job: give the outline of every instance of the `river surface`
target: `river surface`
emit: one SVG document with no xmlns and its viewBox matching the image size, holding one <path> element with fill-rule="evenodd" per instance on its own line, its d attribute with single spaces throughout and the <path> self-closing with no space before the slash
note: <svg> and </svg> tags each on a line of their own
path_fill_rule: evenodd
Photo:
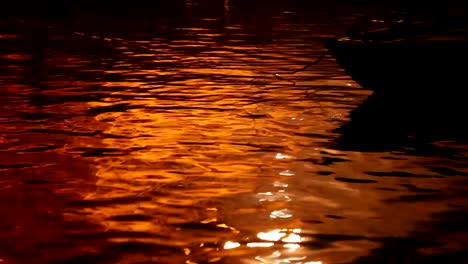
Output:
<svg viewBox="0 0 468 264">
<path fill-rule="evenodd" d="M 89 16 L 65 20 L 2 20 L 0 40 L 0 263 L 40 264 L 97 263 L 298 263 L 306 264 L 365 263 L 466 263 L 467 233 L 468 144 L 456 127 L 441 132 L 438 127 L 424 126 L 423 136 L 407 122 L 400 123 L 387 108 L 380 117 L 379 107 L 372 108 L 372 91 L 359 86 L 344 72 L 323 46 L 324 39 L 342 34 L 356 13 L 339 11 L 331 6 L 303 10 L 301 6 L 279 5 L 251 8 L 226 2 L 213 12 L 203 12 L 204 1 L 186 1 L 183 18 L 160 15 L 125 18 Z M 356 132 L 348 132 L 352 114 L 368 125 Z M 286 72 L 302 68 L 324 54 L 326 58 L 293 75 Z M 402 116 L 412 116 L 409 109 L 395 111 Z M 398 108 L 398 101 L 384 106 Z"/>
</svg>

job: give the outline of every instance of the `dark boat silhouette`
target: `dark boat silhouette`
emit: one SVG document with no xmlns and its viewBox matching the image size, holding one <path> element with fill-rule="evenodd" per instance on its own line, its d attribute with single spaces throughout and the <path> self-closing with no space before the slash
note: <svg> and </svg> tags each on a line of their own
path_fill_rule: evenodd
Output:
<svg viewBox="0 0 468 264">
<path fill-rule="evenodd" d="M 468 55 L 468 27 L 457 23 L 451 26 L 423 23 L 413 23 L 401 21 L 395 26 L 373 31 L 364 32 L 337 39 L 328 39 L 326 46 L 339 63 L 353 79 L 363 87 L 375 91 L 371 96 L 349 115 L 350 121 L 334 131 L 340 134 L 336 142 L 339 149 L 363 151 L 382 151 L 407 147 L 412 144 L 422 145 L 445 140 L 465 141 L 468 137 L 467 110 L 466 83 Z"/>
<path fill-rule="evenodd" d="M 411 94 L 415 93 L 420 95 L 438 93 L 443 89 L 444 93 L 461 91 L 467 71 L 466 63 L 468 59 L 468 24 L 462 25 L 440 25 L 428 23 L 413 23 L 403 20 L 398 22 L 394 26 L 367 32 L 353 32 L 347 37 L 326 40 L 326 46 L 336 59 L 358 84 L 375 91 Z"/>
</svg>

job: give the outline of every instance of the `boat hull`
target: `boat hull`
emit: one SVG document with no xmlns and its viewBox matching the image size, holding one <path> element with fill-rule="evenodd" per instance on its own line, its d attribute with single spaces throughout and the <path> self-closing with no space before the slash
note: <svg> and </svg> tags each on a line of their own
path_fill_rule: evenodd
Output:
<svg viewBox="0 0 468 264">
<path fill-rule="evenodd" d="M 328 49 L 352 78 L 362 86 L 383 93 L 403 93 L 407 95 L 430 96 L 438 96 L 443 92 L 447 94 L 460 92 L 465 85 L 467 73 L 466 64 L 468 60 L 467 52 L 468 42 L 457 39 L 426 40 L 375 42 L 355 41 L 348 39 L 330 39 L 325 43 Z"/>
</svg>

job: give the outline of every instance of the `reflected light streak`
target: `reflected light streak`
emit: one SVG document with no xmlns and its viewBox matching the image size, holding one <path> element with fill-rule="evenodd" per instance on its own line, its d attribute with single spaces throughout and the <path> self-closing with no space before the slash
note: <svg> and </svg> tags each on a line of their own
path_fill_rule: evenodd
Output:
<svg viewBox="0 0 468 264">
<path fill-rule="evenodd" d="M 281 200 L 289 202 L 293 199 L 287 194 L 285 190 L 280 189 L 275 192 L 261 192 L 257 193 L 258 201 L 261 202 L 272 202 Z"/>
<path fill-rule="evenodd" d="M 274 182 L 273 186 L 276 187 L 283 188 L 287 188 L 288 186 L 288 184 L 279 182 L 275 181 L 277 182 Z"/>
<path fill-rule="evenodd" d="M 247 243 L 247 247 L 270 247 L 274 246 L 274 243 L 272 242 L 250 242 L 252 243 Z"/>
<path fill-rule="evenodd" d="M 298 243 L 302 241 L 302 239 L 299 235 L 292 233 L 294 234 L 289 234 L 288 236 L 283 238 L 282 241 L 288 243 Z"/>
<path fill-rule="evenodd" d="M 288 248 L 289 252 L 293 252 L 300 248 L 300 244 L 303 240 L 300 235 L 297 234 L 301 232 L 301 229 L 276 229 L 269 232 L 261 232 L 257 234 L 257 237 L 262 240 L 275 242 L 280 240 L 285 243 L 287 243 L 283 245 L 284 248 Z"/>
<path fill-rule="evenodd" d="M 283 210 L 278 210 L 271 212 L 270 217 L 271 218 L 273 219 L 278 218 L 291 218 L 293 216 L 289 211 L 288 209 L 281 209 Z"/>
<path fill-rule="evenodd" d="M 304 118 L 301 117 L 301 118 L 292 117 L 291 120 L 296 121 L 304 121 Z"/>
<path fill-rule="evenodd" d="M 297 250 L 299 247 L 300 249 L 300 245 L 298 244 L 297 244 L 290 243 L 286 244 L 282 247 L 290 249 L 289 250 L 289 252 L 293 252 Z"/>
<path fill-rule="evenodd" d="M 205 224 L 216 222 L 219 220 L 216 218 L 209 218 L 211 219 L 207 219 L 200 222 L 200 223 Z"/>
<path fill-rule="evenodd" d="M 279 174 L 282 176 L 294 176 L 295 174 L 295 173 L 289 170 L 284 170 L 283 172 L 282 170 Z"/>
<path fill-rule="evenodd" d="M 275 157 L 277 159 L 289 159 L 293 158 L 292 156 L 280 153 L 277 153 Z"/>
<path fill-rule="evenodd" d="M 278 229 L 275 229 L 275 230 L 268 232 L 261 232 L 257 234 L 257 237 L 262 240 L 271 241 L 278 241 L 282 238 L 286 236 L 286 233 L 282 232 Z"/>
<path fill-rule="evenodd" d="M 215 226 L 222 228 L 230 229 L 231 230 L 235 232 L 235 233 L 239 233 L 241 231 L 239 231 L 235 228 L 227 225 L 225 224 L 218 224 Z"/>
<path fill-rule="evenodd" d="M 240 244 L 241 243 L 228 241 L 225 243 L 223 248 L 226 249 L 233 249 L 241 246 L 240 245 Z"/>
<path fill-rule="evenodd" d="M 146 84 L 147 83 L 140 82 L 134 81 L 136 82 L 132 82 L 126 81 L 128 82 L 107 82 L 102 84 L 103 87 L 124 87 L 137 88 L 142 86 Z"/>
<path fill-rule="evenodd" d="M 261 263 L 280 264 L 287 263 L 308 264 L 324 264 L 320 261 L 314 261 L 302 262 L 308 257 L 304 256 L 290 257 L 282 256 L 281 252 L 279 251 L 275 251 L 269 256 L 262 257 L 258 256 L 254 258 Z M 294 247 L 292 243 L 291 247 Z"/>
</svg>

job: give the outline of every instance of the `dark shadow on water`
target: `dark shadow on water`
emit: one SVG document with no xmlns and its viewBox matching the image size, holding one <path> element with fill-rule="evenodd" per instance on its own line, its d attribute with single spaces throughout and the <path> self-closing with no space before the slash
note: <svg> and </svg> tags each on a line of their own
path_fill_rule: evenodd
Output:
<svg viewBox="0 0 468 264">
<path fill-rule="evenodd" d="M 439 95 L 400 93 L 393 94 L 380 92 L 376 92 L 370 96 L 357 108 L 349 114 L 351 120 L 334 131 L 340 134 L 336 142 L 337 148 L 345 150 L 364 151 L 385 151 L 406 148 L 424 149 L 428 154 L 437 150 L 429 144 L 441 141 L 452 141 L 467 142 L 468 128 L 466 121 L 466 115 L 465 99 L 458 94 L 448 95 L 443 93 L 442 87 Z"/>
<path fill-rule="evenodd" d="M 468 218 L 467 211 L 462 209 L 454 209 L 433 215 L 431 221 L 424 222 L 420 223 L 420 230 L 411 232 L 409 236 L 405 237 L 383 238 L 376 239 L 376 242 L 380 242 L 382 246 L 372 251 L 369 256 L 362 257 L 351 263 L 356 264 L 363 264 L 380 263 L 385 264 L 389 263 L 416 264 L 434 264 L 438 263 L 457 264 L 464 264 L 468 258 L 468 251 L 455 247 L 450 249 L 442 247 L 442 243 L 446 243 L 449 241 L 457 241 L 461 244 L 460 237 L 467 237 L 468 231 L 465 224 Z M 454 236 L 457 240 L 452 240 Z"/>
</svg>

